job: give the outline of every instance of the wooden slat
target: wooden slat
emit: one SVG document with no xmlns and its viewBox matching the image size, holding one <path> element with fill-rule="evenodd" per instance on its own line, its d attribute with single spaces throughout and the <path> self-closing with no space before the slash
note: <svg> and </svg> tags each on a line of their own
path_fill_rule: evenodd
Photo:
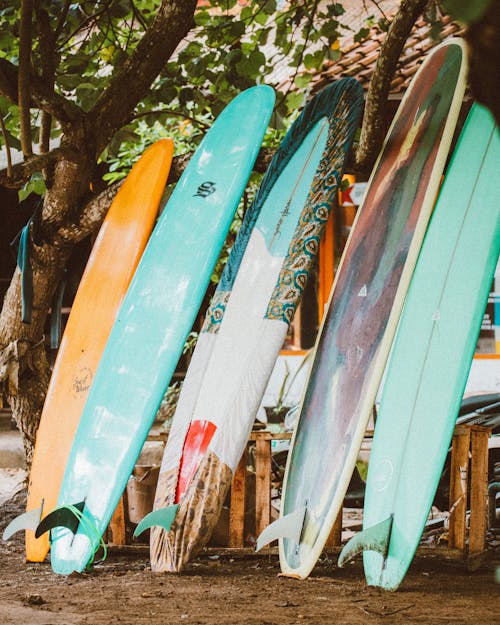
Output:
<svg viewBox="0 0 500 625">
<path fill-rule="evenodd" d="M 471 428 L 471 489 L 470 512 L 469 549 L 469 554 L 479 553 L 485 549 L 487 504 L 488 476 L 488 441 L 490 433 L 488 429 L 477 426 Z"/>
<path fill-rule="evenodd" d="M 450 477 L 450 514 L 448 540 L 448 544 L 450 548 L 457 548 L 461 550 L 465 550 L 466 540 L 466 513 L 469 460 L 470 438 L 470 429 L 466 427 L 457 427 L 453 436 Z"/>
<path fill-rule="evenodd" d="M 112 517 L 109 526 L 110 533 L 111 535 L 110 544 L 115 545 L 126 545 L 125 513 L 125 503 L 124 498 L 127 496 L 124 494 L 120 499 L 118 504 Z"/>
<path fill-rule="evenodd" d="M 266 441 L 275 440 L 288 440 L 292 438 L 292 432 L 282 432 L 274 433 L 270 431 L 251 431 L 249 438 L 250 441 L 263 440 L 268 440 Z"/>
<path fill-rule="evenodd" d="M 332 211 L 326 224 L 324 232 L 320 242 L 319 257 L 318 262 L 319 266 L 318 277 L 318 322 L 321 323 L 329 297 L 330 292 L 334 279 L 335 254 L 334 243 L 334 212 Z"/>
<path fill-rule="evenodd" d="M 325 546 L 327 548 L 337 547 L 341 545 L 342 529 L 343 512 L 343 508 L 341 508 L 332 528 L 326 543 Z"/>
<path fill-rule="evenodd" d="M 244 524 L 245 510 L 246 478 L 247 448 L 245 445 L 245 449 L 232 479 L 230 508 L 229 533 L 228 546 L 231 548 L 242 548 L 244 545 Z"/>
<path fill-rule="evenodd" d="M 257 438 L 256 443 L 256 535 L 258 536 L 270 524 L 270 504 L 271 498 L 270 494 L 271 484 L 271 441 L 263 438 Z"/>
</svg>

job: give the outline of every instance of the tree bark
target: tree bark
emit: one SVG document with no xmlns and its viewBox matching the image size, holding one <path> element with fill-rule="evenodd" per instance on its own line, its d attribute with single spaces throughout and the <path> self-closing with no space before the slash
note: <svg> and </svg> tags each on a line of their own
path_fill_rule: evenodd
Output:
<svg viewBox="0 0 500 625">
<path fill-rule="evenodd" d="M 44 341 L 44 328 L 47 312 L 51 304 L 56 286 L 59 282 L 69 254 L 69 249 L 55 249 L 48 246 L 35 247 L 34 253 L 31 259 L 34 286 L 36 283 L 32 320 L 29 325 L 21 322 L 21 281 L 20 270 L 16 270 L 6 295 L 0 317 L 0 379 L 4 384 L 4 391 L 16 422 L 22 436 L 28 466 L 30 465 L 36 432 L 49 378 L 49 369 Z"/>
<path fill-rule="evenodd" d="M 423 12 L 430 0 L 402 0 L 400 7 L 393 19 L 381 47 L 375 68 L 370 83 L 365 105 L 365 110 L 359 143 L 355 158 L 357 171 L 369 172 L 372 168 L 382 145 L 386 129 L 383 124 L 384 116 L 383 112 L 387 102 L 391 81 L 408 36 L 416 21 Z"/>
</svg>

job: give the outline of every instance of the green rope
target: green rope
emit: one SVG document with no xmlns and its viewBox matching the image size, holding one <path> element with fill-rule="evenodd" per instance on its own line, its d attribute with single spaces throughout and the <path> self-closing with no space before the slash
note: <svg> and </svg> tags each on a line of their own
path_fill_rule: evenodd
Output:
<svg viewBox="0 0 500 625">
<path fill-rule="evenodd" d="M 84 531 L 83 532 L 95 546 L 91 557 L 86 566 L 86 570 L 91 569 L 92 565 L 103 562 L 107 556 L 107 548 L 102 536 L 97 527 L 96 521 L 84 515 L 78 508 L 71 504 L 61 505 L 61 509 L 67 509 L 77 518 Z M 103 551 L 103 555 L 101 559 L 94 563 L 94 559 L 97 552 L 102 545 Z M 51 537 L 52 542 L 61 538 L 61 535 L 53 539 Z"/>
</svg>

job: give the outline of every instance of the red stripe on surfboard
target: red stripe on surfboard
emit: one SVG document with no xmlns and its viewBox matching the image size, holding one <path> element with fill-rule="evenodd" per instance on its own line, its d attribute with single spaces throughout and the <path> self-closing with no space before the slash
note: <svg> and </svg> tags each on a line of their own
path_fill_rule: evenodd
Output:
<svg viewBox="0 0 500 625">
<path fill-rule="evenodd" d="M 211 440 L 216 430 L 216 425 L 209 421 L 202 420 L 192 421 L 185 440 L 177 485 L 175 503 L 178 503 L 187 490 L 195 474 L 201 460 L 206 451 Z"/>
</svg>

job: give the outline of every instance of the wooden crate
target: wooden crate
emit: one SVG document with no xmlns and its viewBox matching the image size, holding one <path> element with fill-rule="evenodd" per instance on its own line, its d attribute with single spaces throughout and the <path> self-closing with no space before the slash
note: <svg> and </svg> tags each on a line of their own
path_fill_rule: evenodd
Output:
<svg viewBox="0 0 500 625">
<path fill-rule="evenodd" d="M 465 559 L 471 561 L 484 552 L 486 544 L 486 533 L 488 472 L 488 440 L 491 430 L 472 424 L 471 426 L 457 426 L 453 435 L 450 480 L 450 515 L 447 547 L 439 548 L 419 548 L 418 553 Z M 249 438 L 249 443 L 255 443 L 255 526 L 256 537 L 267 527 L 271 520 L 271 467 L 272 457 L 271 444 L 273 440 L 287 440 L 291 438 L 291 433 L 274 433 L 266 431 L 253 431 Z M 244 532 L 245 506 L 247 483 L 247 446 L 233 477 L 230 498 L 230 510 L 228 547 L 232 549 L 243 549 L 245 539 Z M 126 545 L 125 525 L 126 521 L 126 507 L 122 497 L 109 526 L 110 545 Z M 329 550 L 337 550 L 341 547 L 342 514 L 341 510 L 333 527 L 326 545 Z M 466 522 L 466 510 L 470 509 L 470 519 L 468 529 Z M 152 440 L 159 440 L 157 435 Z"/>
</svg>

